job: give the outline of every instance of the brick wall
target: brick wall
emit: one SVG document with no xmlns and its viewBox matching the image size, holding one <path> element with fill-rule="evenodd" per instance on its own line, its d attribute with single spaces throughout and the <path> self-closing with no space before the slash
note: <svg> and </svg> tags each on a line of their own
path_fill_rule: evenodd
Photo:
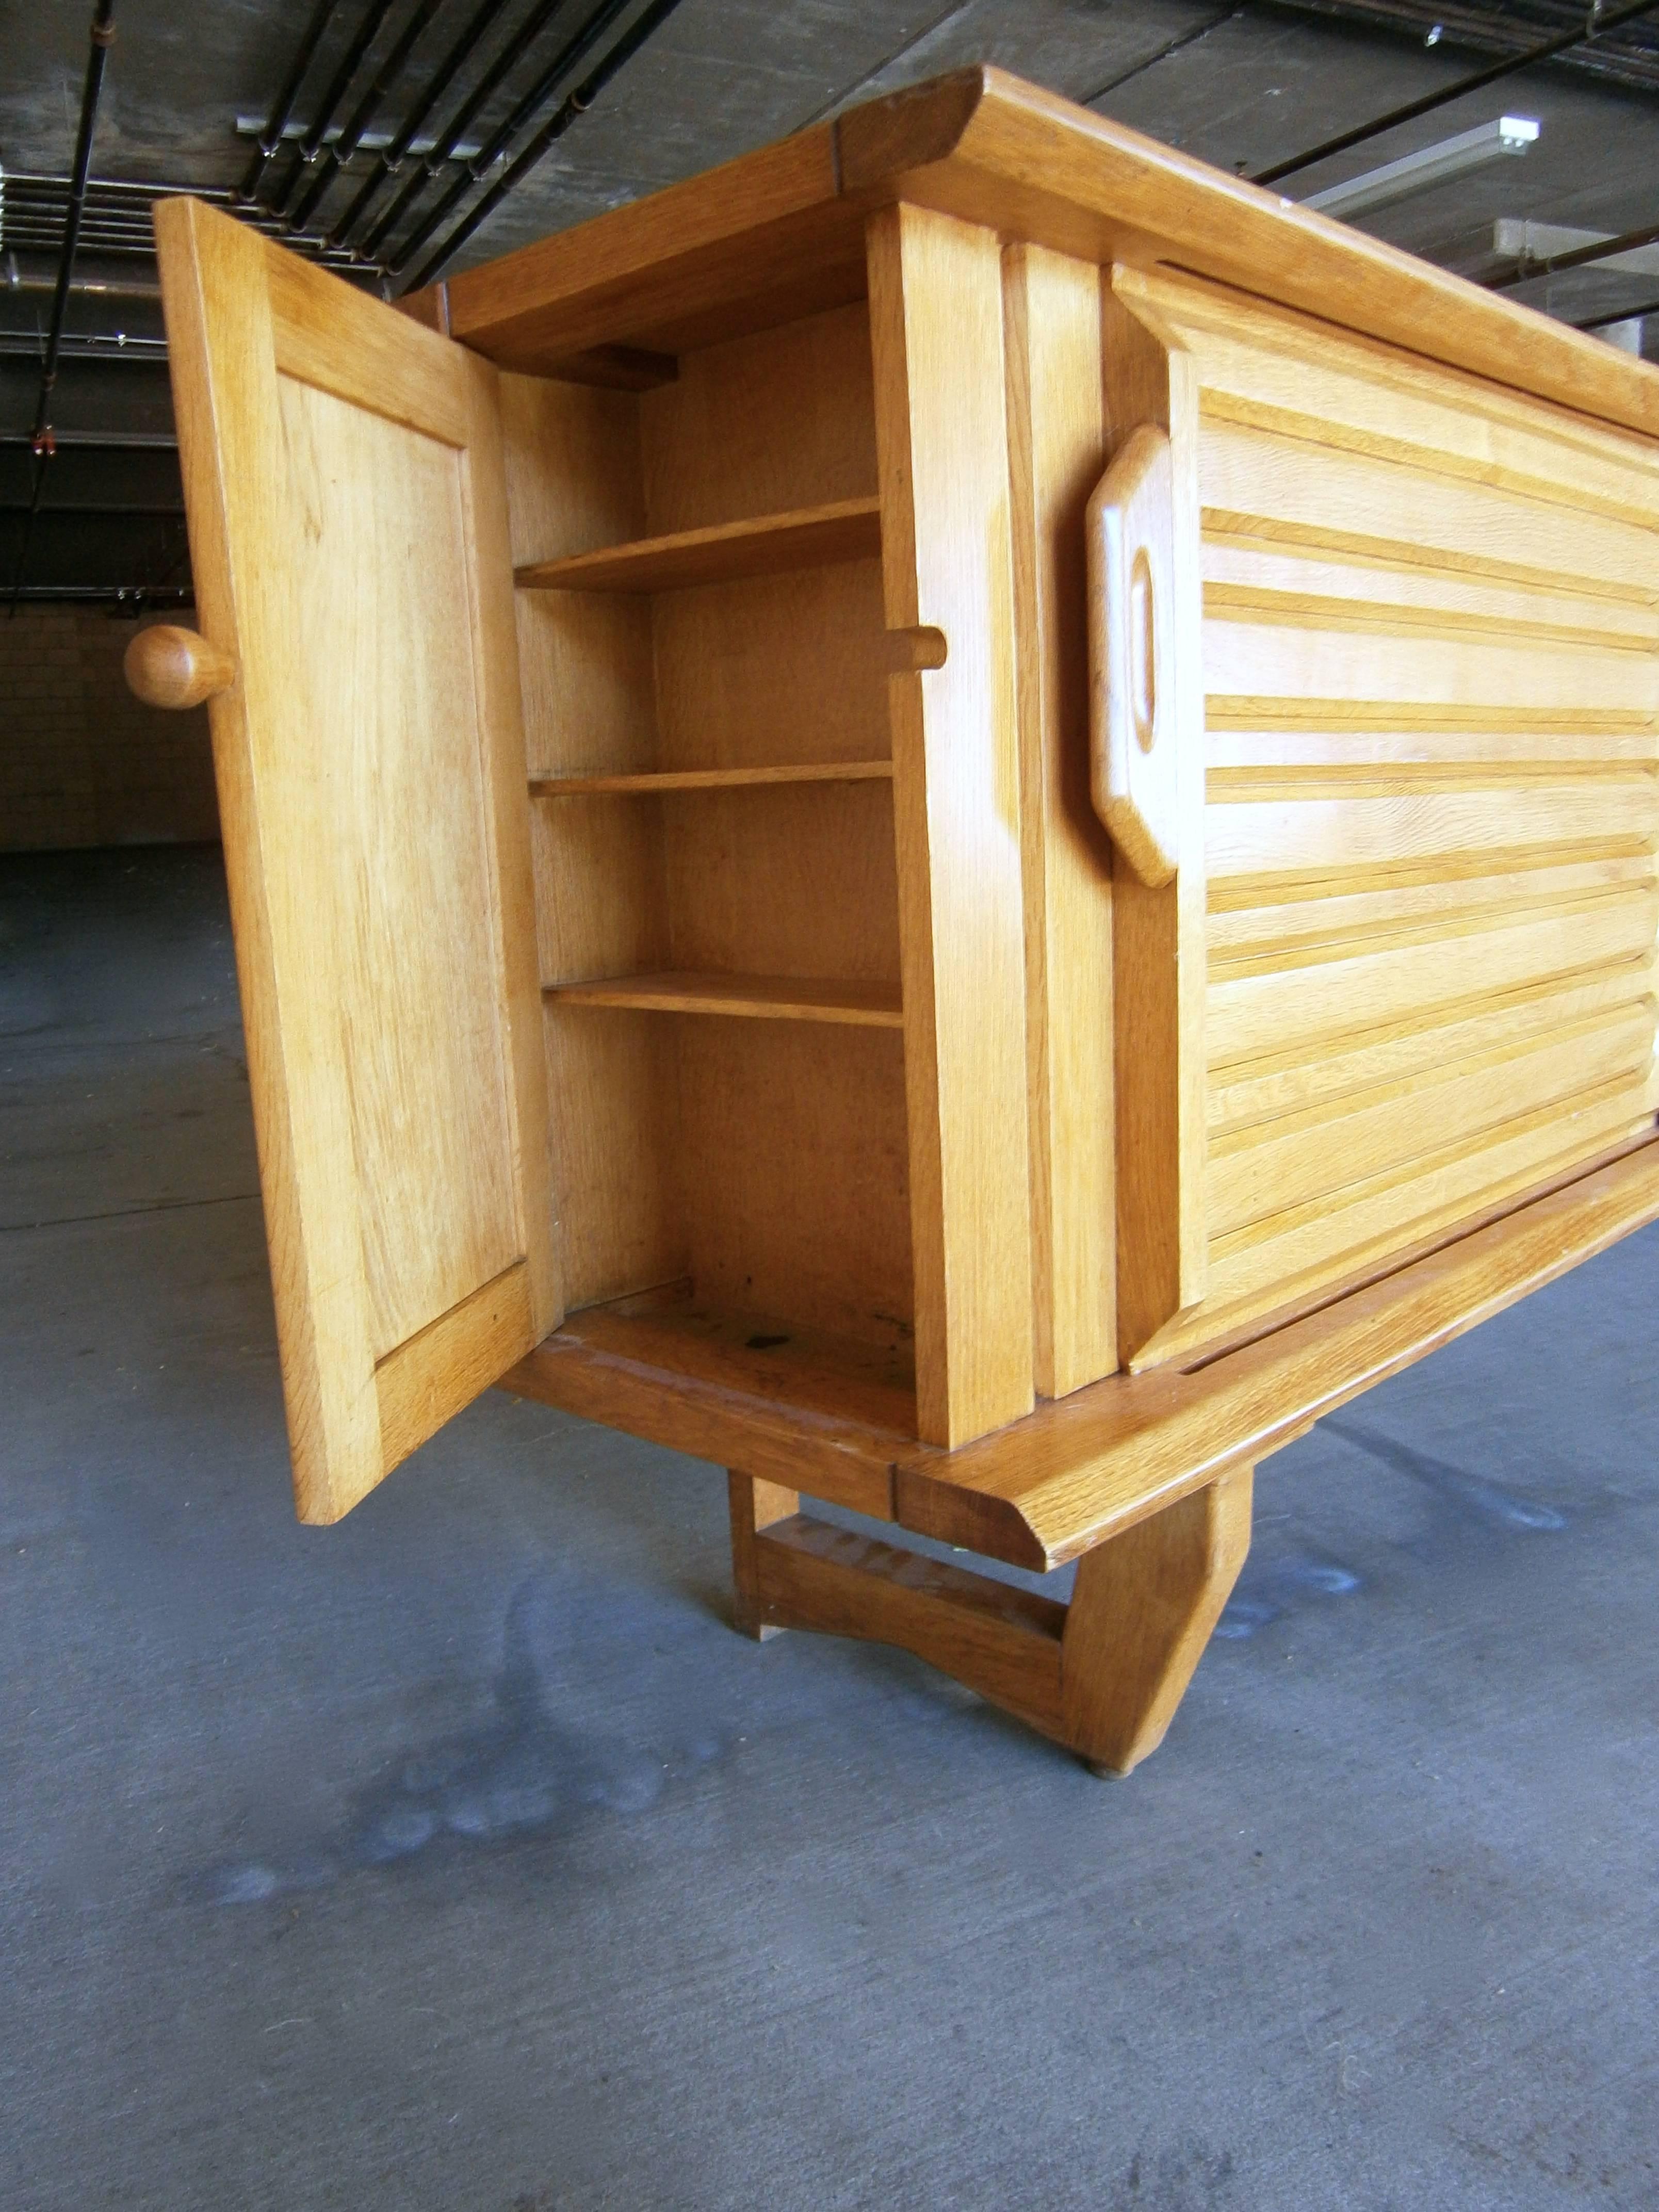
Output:
<svg viewBox="0 0 1659 2212">
<path fill-rule="evenodd" d="M 167 713 L 145 707 L 129 692 L 121 672 L 122 658 L 137 625 L 100 610 L 45 606 L 0 613 L 0 851 L 213 840 L 218 830 L 206 710 Z"/>
</svg>

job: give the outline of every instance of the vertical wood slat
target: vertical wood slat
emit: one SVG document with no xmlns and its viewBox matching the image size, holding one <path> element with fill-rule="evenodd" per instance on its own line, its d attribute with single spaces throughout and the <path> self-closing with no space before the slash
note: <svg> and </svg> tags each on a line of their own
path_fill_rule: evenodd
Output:
<svg viewBox="0 0 1659 2212">
<path fill-rule="evenodd" d="M 1086 639 L 1079 615 L 1086 586 L 1083 511 L 1106 463 L 1098 268 L 1036 246 L 1014 246 L 1004 253 L 1004 277 L 1021 768 L 1021 815 L 1025 915 L 1036 1385 L 1042 1396 L 1063 1396 L 1116 1368 L 1115 1110 L 1113 1091 L 1112 884 L 1109 843 L 1090 795 Z"/>
<path fill-rule="evenodd" d="M 1151 890 L 1122 866 L 1114 875 L 1115 1018 L 1117 1072 L 1118 1347 L 1125 1364 L 1178 1313 L 1203 1299 L 1208 1265 L 1204 1196 L 1207 1146 L 1205 1000 L 1207 975 L 1201 582 L 1199 567 L 1198 389 L 1189 354 L 1137 300 L 1130 306 L 1117 296 L 1110 268 L 1102 272 L 1102 323 L 1109 449 L 1115 453 L 1138 426 L 1147 422 L 1169 433 L 1174 473 L 1173 552 L 1175 646 L 1170 659 L 1176 695 L 1170 718 L 1177 757 L 1180 867 L 1174 883 Z"/>
<path fill-rule="evenodd" d="M 868 227 L 868 258 L 882 514 L 884 611 L 889 629 L 939 628 L 948 643 L 945 666 L 890 677 L 916 1320 L 918 1425 L 923 1441 L 954 1447 L 1030 1412 L 1034 1402 L 1023 885 L 1000 243 L 993 232 L 903 204 L 880 211 Z"/>
</svg>

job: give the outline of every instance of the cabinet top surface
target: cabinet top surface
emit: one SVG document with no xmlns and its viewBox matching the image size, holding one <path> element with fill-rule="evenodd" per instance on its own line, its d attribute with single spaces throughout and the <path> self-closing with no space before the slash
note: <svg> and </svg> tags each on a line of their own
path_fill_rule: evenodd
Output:
<svg viewBox="0 0 1659 2212">
<path fill-rule="evenodd" d="M 901 201 L 927 206 L 1083 259 L 1183 269 L 1631 429 L 1659 434 L 1659 373 L 1637 358 L 1267 191 L 1261 190 L 994 69 L 975 66 L 847 112 L 839 118 L 455 277 L 410 306 L 502 367 L 626 385 L 672 372 L 653 361 L 863 295 L 865 221 L 877 207 Z"/>
</svg>

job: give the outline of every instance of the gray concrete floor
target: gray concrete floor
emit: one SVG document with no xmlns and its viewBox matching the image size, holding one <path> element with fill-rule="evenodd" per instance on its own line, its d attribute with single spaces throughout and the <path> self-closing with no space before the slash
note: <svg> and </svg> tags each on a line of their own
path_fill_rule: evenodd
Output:
<svg viewBox="0 0 1659 2212">
<path fill-rule="evenodd" d="M 796 1636 L 757 1649 L 727 1628 L 722 1481 L 711 1468 L 491 1393 L 332 1532 L 293 1523 L 233 973 L 216 854 L 175 850 L 2 862 L 0 1614 L 0 2200 L 6 2207 L 283 2208 L 1649 2208 L 1659 2202 L 1659 1766 L 1653 1231 L 1382 1389 L 1265 1467 L 1252 1562 L 1163 1751 L 1127 1784 L 1105 1784 L 904 1656 Z"/>
</svg>

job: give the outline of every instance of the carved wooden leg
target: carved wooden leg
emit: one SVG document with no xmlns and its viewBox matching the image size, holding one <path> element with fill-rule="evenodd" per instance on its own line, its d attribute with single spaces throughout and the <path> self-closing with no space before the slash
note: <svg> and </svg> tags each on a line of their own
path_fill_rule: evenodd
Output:
<svg viewBox="0 0 1659 2212">
<path fill-rule="evenodd" d="M 734 1597 L 734 1623 L 740 1632 L 761 1642 L 781 1632 L 782 1624 L 766 1620 L 763 1615 L 757 1544 L 757 1532 L 799 1513 L 799 1493 L 731 1469 L 728 1479 Z"/>
<path fill-rule="evenodd" d="M 1125 1775 L 1160 1743 L 1243 1567 L 1250 1540 L 1253 1469 L 1246 1464 L 1103 1545 L 1080 1560 L 1063 1639 L 1060 1735 L 1097 1772 Z"/>
<path fill-rule="evenodd" d="M 1239 1468 L 1085 1555 L 1070 1607 L 951 1564 L 942 1563 L 798 1512 L 796 1493 L 734 1471 L 729 1474 L 737 1626 L 758 1638 L 788 1626 L 892 1644 L 912 1652 L 1083 1757 L 1097 1772 L 1126 1774 L 1160 1742 L 1244 1560 L 1249 1540 L 1252 1469 Z"/>
</svg>

